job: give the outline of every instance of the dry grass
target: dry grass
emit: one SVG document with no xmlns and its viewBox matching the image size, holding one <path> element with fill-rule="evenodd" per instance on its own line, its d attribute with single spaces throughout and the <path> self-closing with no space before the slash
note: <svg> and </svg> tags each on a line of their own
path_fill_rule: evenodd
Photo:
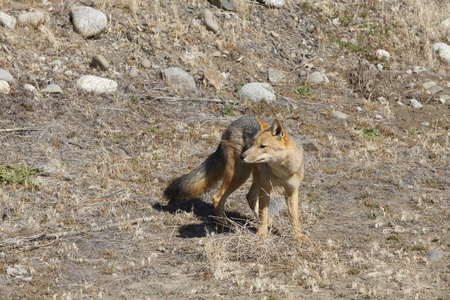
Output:
<svg viewBox="0 0 450 300">
<path fill-rule="evenodd" d="M 446 87 L 448 75 L 434 76 L 446 68 L 432 55 L 430 45 L 443 39 L 439 26 L 450 6 L 442 1 L 290 1 L 285 9 L 270 9 L 253 1 L 236 0 L 236 12 L 221 11 L 204 1 L 93 1 L 94 7 L 106 12 L 111 23 L 107 33 L 95 39 L 84 40 L 65 25 L 69 7 L 50 15 L 52 21 L 37 29 L 20 26 L 4 35 L 4 43 L 14 51 L 1 57 L 0 61 L 16 78 L 11 95 L 1 95 L 0 129 L 39 127 L 36 131 L 0 132 L 0 164 L 41 168 L 41 172 L 30 176 L 31 183 L 0 182 L 0 283 L 5 298 L 105 299 L 254 298 L 285 299 L 449 299 L 449 157 L 450 141 L 447 109 L 422 92 L 420 84 L 430 79 Z M 286 80 L 273 87 L 296 107 L 293 115 L 283 122 L 300 135 L 306 135 L 306 175 L 300 191 L 301 226 L 312 244 L 299 244 L 293 239 L 286 211 L 275 217 L 271 232 L 266 238 L 258 237 L 245 197 L 249 183 L 234 193 L 227 203 L 227 214 L 238 220 L 229 230 L 216 224 L 210 199 L 214 191 L 190 202 L 167 203 L 160 194 L 170 179 L 190 171 L 215 149 L 225 127 L 239 115 L 289 116 L 292 107 L 281 98 L 271 104 L 240 103 L 235 94 L 242 82 L 267 81 L 267 68 L 272 66 L 285 71 Z M 160 77 L 161 68 L 178 66 L 191 72 L 199 83 L 203 69 L 210 68 L 229 73 L 228 82 L 220 92 L 202 84 L 195 95 L 173 91 Z M 93 74 L 118 80 L 121 89 L 116 95 L 96 95 L 77 91 L 73 82 L 82 74 Z M 302 95 L 291 91 L 305 82 L 299 71 L 329 70 L 339 74 L 329 85 L 311 86 L 312 95 Z M 381 47 L 393 54 L 383 72 L 368 68 L 357 74 L 359 87 L 347 76 L 362 58 L 377 64 L 373 51 Z M 210 8 L 222 28 L 219 36 L 208 31 L 195 19 L 202 8 Z M 24 83 L 32 83 L 40 90 L 51 77 L 64 88 L 64 95 L 30 93 L 22 89 Z M 90 55 L 100 51 L 113 64 L 109 71 L 89 69 Z M 233 103 L 234 117 L 222 115 L 223 105 L 198 100 L 220 96 Z M 2 8 L 19 10 L 38 5 L 37 1 L 2 1 Z M 408 99 L 410 92 L 426 105 L 420 111 L 394 104 Z M 445 256 L 432 262 L 423 257 L 432 249 L 444 249 Z M 336 36 L 357 41 L 365 50 L 336 42 Z M 403 78 L 405 71 L 419 65 L 429 71 Z M 182 102 L 153 100 L 158 96 L 196 99 Z M 17 265 L 28 272 L 22 277 L 6 273 Z M 139 78 L 131 78 L 126 73 L 133 64 L 139 68 Z M 152 69 L 140 68 L 143 57 L 151 59 Z M 348 120 L 337 120 L 332 111 L 344 111 Z M 376 101 L 379 94 L 388 100 L 384 104 Z M 336 17 L 341 25 L 331 24 Z"/>
</svg>

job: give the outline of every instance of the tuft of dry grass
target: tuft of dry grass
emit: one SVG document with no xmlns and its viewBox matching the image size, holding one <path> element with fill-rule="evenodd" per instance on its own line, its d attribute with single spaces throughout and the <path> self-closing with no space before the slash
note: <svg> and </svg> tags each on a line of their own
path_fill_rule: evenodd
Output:
<svg viewBox="0 0 450 300">
<path fill-rule="evenodd" d="M 278 218 L 274 221 L 273 228 L 276 228 L 276 232 L 264 237 L 257 236 L 251 229 L 248 223 L 243 225 L 233 222 L 231 226 L 233 233 L 218 235 L 209 233 L 205 242 L 205 250 L 211 277 L 217 280 L 227 280 L 251 293 L 269 291 L 288 296 L 290 290 L 301 288 L 308 289 L 314 292 L 319 292 L 321 288 L 329 284 L 329 278 L 344 276 L 348 272 L 347 268 L 336 251 L 335 243 L 330 240 L 327 246 L 320 246 L 314 243 L 310 245 L 301 245 L 292 235 L 288 218 Z"/>
</svg>

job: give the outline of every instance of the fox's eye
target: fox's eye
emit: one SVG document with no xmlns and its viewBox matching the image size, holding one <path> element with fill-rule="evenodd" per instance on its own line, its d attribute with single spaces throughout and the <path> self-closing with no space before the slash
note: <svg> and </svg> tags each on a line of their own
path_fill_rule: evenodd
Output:
<svg viewBox="0 0 450 300">
<path fill-rule="evenodd" d="M 266 147 L 266 145 L 260 145 L 260 149 L 261 147 L 262 149 Z"/>
</svg>

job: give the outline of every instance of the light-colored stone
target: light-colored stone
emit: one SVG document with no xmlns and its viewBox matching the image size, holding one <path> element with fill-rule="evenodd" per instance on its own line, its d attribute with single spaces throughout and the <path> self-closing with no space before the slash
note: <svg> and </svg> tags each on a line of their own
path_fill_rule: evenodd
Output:
<svg viewBox="0 0 450 300">
<path fill-rule="evenodd" d="M 36 91 L 36 89 L 33 85 L 29 84 L 24 84 L 24 89 L 30 92 L 32 92 Z"/>
<path fill-rule="evenodd" d="M 108 79 L 92 75 L 84 75 L 77 80 L 77 86 L 81 89 L 88 92 L 101 93 L 112 93 L 116 91 L 118 87 L 118 85 L 115 81 Z"/>
<path fill-rule="evenodd" d="M 348 117 L 348 115 L 340 111 L 333 111 L 333 114 L 336 118 L 341 119 L 347 119 Z"/>
<path fill-rule="evenodd" d="M 433 86 L 437 85 L 435 84 L 437 83 L 433 81 L 430 81 L 423 83 L 422 86 L 425 90 L 427 90 Z"/>
<path fill-rule="evenodd" d="M 447 18 L 441 22 L 441 26 L 445 29 L 450 30 L 450 17 Z"/>
<path fill-rule="evenodd" d="M 8 82 L 3 80 L 0 80 L 0 93 L 7 94 L 9 94 L 11 88 L 10 87 L 10 86 Z"/>
<path fill-rule="evenodd" d="M 264 3 L 269 7 L 282 8 L 284 5 L 285 1 L 283 0 L 264 0 Z"/>
<path fill-rule="evenodd" d="M 419 109 L 423 107 L 423 106 L 418 100 L 414 99 L 410 99 L 410 103 L 413 108 Z"/>
<path fill-rule="evenodd" d="M 247 100 L 255 103 L 263 101 L 270 102 L 274 101 L 276 98 L 273 88 L 270 84 L 264 83 L 254 82 L 256 83 L 247 83 L 239 90 L 237 94 L 239 98 L 243 100 Z"/>
<path fill-rule="evenodd" d="M 432 261 L 438 260 L 444 256 L 444 251 L 441 249 L 436 249 L 432 250 L 424 256 L 429 260 Z"/>
<path fill-rule="evenodd" d="M 35 12 L 31 12 L 23 13 L 18 15 L 18 22 L 36 27 L 40 25 L 44 25 L 46 21 L 46 17 L 44 13 L 40 11 L 33 11 Z"/>
<path fill-rule="evenodd" d="M 44 92 L 51 93 L 63 93 L 63 92 L 60 86 L 56 84 L 50 84 L 45 88 Z"/>
<path fill-rule="evenodd" d="M 92 37 L 102 32 L 106 28 L 107 24 L 107 19 L 106 15 L 102 12 L 93 8 L 85 6 L 79 6 L 71 8 L 70 15 L 74 29 L 78 33 L 82 35 L 86 38 Z"/>
<path fill-rule="evenodd" d="M 129 76 L 133 78 L 138 77 L 139 73 L 137 68 L 136 66 L 132 66 L 129 72 Z"/>
<path fill-rule="evenodd" d="M 389 52 L 382 49 L 378 49 L 376 52 L 376 57 L 381 60 L 384 59 L 389 60 L 390 58 L 390 54 Z"/>
<path fill-rule="evenodd" d="M 439 101 L 441 104 L 445 104 L 448 101 L 450 101 L 450 95 L 440 95 L 439 97 Z"/>
<path fill-rule="evenodd" d="M 426 70 L 424 67 L 419 66 L 415 66 L 413 70 L 414 73 L 420 73 Z"/>
<path fill-rule="evenodd" d="M 149 59 L 145 58 L 143 60 L 142 58 L 141 64 L 143 68 L 147 69 L 151 68 L 151 63 Z"/>
<path fill-rule="evenodd" d="M 0 25 L 1 25 L 10 29 L 14 29 L 16 23 L 16 19 L 14 17 L 7 14 L 3 12 L 0 12 Z"/>
<path fill-rule="evenodd" d="M 433 50 L 440 59 L 445 62 L 450 63 L 450 46 L 444 43 L 435 43 L 433 46 Z"/>
<path fill-rule="evenodd" d="M 172 67 L 164 70 L 163 71 L 163 76 L 168 83 L 174 88 L 177 89 L 196 90 L 196 85 L 193 76 L 181 69 L 176 67 Z"/>
<path fill-rule="evenodd" d="M 434 95 L 443 91 L 443 88 L 438 85 L 435 85 L 433 86 L 428 89 L 427 88 L 427 92 L 433 95 Z"/>
<path fill-rule="evenodd" d="M 270 82 L 276 84 L 281 82 L 285 77 L 284 73 L 280 70 L 272 68 L 269 68 L 268 73 L 268 78 Z"/>
<path fill-rule="evenodd" d="M 9 82 L 13 82 L 14 80 L 13 76 L 7 71 L 3 69 L 0 69 L 0 80 L 3 80 Z"/>
<path fill-rule="evenodd" d="M 209 9 L 204 9 L 199 15 L 198 17 L 203 23 L 207 29 L 217 34 L 219 30 L 219 26 L 217 22 L 215 20 L 212 13 Z"/>
<path fill-rule="evenodd" d="M 316 84 L 325 83 L 329 82 L 328 77 L 327 79 L 326 75 L 321 72 L 320 72 L 317 71 L 310 74 L 309 75 L 307 79 L 307 82 L 312 84 Z"/>
</svg>

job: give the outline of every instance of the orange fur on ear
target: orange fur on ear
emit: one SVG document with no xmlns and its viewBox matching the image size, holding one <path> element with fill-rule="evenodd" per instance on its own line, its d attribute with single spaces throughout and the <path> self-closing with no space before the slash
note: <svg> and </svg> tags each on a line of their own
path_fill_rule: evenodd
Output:
<svg viewBox="0 0 450 300">
<path fill-rule="evenodd" d="M 261 130 L 268 126 L 270 125 L 263 120 L 257 116 L 255 116 L 259 124 L 260 124 Z"/>
</svg>

